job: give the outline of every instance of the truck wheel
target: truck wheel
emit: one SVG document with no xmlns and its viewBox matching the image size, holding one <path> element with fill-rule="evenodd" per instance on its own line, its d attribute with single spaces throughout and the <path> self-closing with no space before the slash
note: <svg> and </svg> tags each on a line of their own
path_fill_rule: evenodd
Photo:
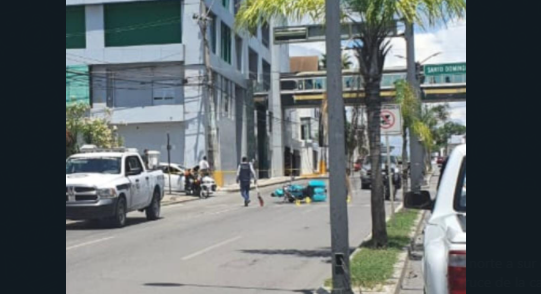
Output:
<svg viewBox="0 0 541 294">
<path fill-rule="evenodd" d="M 120 228 L 124 227 L 126 223 L 127 213 L 126 202 L 125 198 L 121 197 L 118 201 L 117 203 L 115 215 L 110 219 L 112 227 Z"/>
<path fill-rule="evenodd" d="M 153 198 L 151 203 L 146 209 L 146 216 L 147 220 L 151 221 L 159 219 L 160 217 L 161 208 L 160 193 L 158 189 L 156 189 L 154 193 Z"/>
</svg>

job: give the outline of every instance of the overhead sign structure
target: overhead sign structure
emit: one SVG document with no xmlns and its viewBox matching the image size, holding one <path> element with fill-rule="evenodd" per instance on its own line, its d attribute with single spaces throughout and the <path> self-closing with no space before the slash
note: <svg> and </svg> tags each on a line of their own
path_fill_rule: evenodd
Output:
<svg viewBox="0 0 541 294">
<path fill-rule="evenodd" d="M 274 28 L 274 44 L 285 44 L 311 42 L 324 42 L 326 39 L 325 26 L 321 24 L 317 25 L 288 26 L 284 27 L 278 27 Z M 341 26 L 341 40 L 350 40 L 357 39 L 360 35 L 361 27 L 364 25 L 361 23 L 343 23 Z M 389 33 L 389 37 L 394 37 L 398 35 L 396 22 Z"/>
<path fill-rule="evenodd" d="M 449 74 L 466 74 L 466 63 L 454 63 L 450 64 L 445 64 L 425 65 L 424 67 L 424 71 L 426 76 L 442 75 Z"/>
<path fill-rule="evenodd" d="M 399 105 L 383 105 L 381 112 L 381 135 L 402 135 L 402 121 L 401 110 Z"/>
</svg>

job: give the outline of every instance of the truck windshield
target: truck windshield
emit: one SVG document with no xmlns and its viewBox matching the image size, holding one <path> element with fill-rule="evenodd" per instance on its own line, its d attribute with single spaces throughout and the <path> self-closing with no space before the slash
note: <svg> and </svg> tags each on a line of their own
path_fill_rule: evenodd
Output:
<svg viewBox="0 0 541 294">
<path fill-rule="evenodd" d="M 467 185 L 466 176 L 466 157 L 464 157 L 464 159 L 462 167 L 459 175 L 456 192 L 455 195 L 455 207 L 456 211 L 462 212 L 466 212 L 466 183 Z"/>
<path fill-rule="evenodd" d="M 121 174 L 121 158 L 73 158 L 66 161 L 66 174 L 89 173 L 114 174 Z"/>
</svg>

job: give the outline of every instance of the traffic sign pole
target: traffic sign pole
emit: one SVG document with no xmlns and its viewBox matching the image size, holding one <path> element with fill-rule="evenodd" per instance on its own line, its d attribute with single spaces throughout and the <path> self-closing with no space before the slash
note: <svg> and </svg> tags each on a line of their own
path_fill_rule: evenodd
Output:
<svg viewBox="0 0 541 294">
<path fill-rule="evenodd" d="M 389 185 L 389 189 L 391 197 L 391 218 L 393 218 L 395 209 L 394 205 L 395 201 L 393 185 L 392 178 L 391 165 L 390 144 L 389 135 L 387 132 L 385 136 L 386 137 L 387 155 L 387 169 Z"/>
</svg>

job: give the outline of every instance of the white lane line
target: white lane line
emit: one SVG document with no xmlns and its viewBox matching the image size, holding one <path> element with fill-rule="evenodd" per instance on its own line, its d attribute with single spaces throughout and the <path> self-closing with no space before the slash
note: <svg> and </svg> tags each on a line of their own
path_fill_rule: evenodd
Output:
<svg viewBox="0 0 541 294">
<path fill-rule="evenodd" d="M 66 247 L 66 251 L 72 250 L 75 249 L 86 246 L 92 245 L 98 243 L 107 241 L 112 239 L 115 237 L 109 237 L 105 238 L 88 242 L 76 245 L 70 246 L 71 247 Z"/>
<path fill-rule="evenodd" d="M 212 250 L 216 249 L 220 247 L 236 241 L 242 238 L 241 236 L 237 236 L 237 237 L 230 239 L 214 245 L 202 250 L 192 254 L 184 257 L 183 259 L 182 257 L 182 261 L 186 261 L 194 258 L 201 255 L 206 253 Z"/>
</svg>

